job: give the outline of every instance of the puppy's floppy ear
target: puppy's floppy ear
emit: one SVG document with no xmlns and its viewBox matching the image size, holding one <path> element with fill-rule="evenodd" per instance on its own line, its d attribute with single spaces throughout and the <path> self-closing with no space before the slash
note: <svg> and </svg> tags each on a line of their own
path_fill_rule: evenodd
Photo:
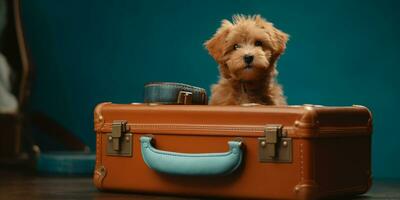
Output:
<svg viewBox="0 0 400 200">
<path fill-rule="evenodd" d="M 268 22 L 259 15 L 255 15 L 255 20 L 256 24 L 266 30 L 268 35 L 270 36 L 271 44 L 274 51 L 273 56 L 277 58 L 284 52 L 286 48 L 286 44 L 289 38 L 289 35 L 274 27 L 273 24 Z"/>
<path fill-rule="evenodd" d="M 289 38 L 289 35 L 283 32 L 278 29 L 274 28 L 274 35 L 276 48 L 276 52 L 274 52 L 280 55 L 284 52 L 286 48 L 286 44 Z"/>
<path fill-rule="evenodd" d="M 212 57 L 219 63 L 224 53 L 224 45 L 226 36 L 228 35 L 233 26 L 233 24 L 227 20 L 223 20 L 221 24 L 221 26 L 213 36 L 213 37 L 204 43 L 204 44 L 206 48 L 209 52 Z"/>
</svg>

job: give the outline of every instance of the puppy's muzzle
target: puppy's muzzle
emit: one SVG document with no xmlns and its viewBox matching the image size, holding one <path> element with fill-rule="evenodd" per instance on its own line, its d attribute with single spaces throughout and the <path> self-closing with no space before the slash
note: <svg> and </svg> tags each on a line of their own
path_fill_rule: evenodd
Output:
<svg viewBox="0 0 400 200">
<path fill-rule="evenodd" d="M 246 54 L 246 56 L 245 54 L 243 58 L 246 64 L 251 64 L 254 58 L 254 56 L 252 55 Z"/>
</svg>

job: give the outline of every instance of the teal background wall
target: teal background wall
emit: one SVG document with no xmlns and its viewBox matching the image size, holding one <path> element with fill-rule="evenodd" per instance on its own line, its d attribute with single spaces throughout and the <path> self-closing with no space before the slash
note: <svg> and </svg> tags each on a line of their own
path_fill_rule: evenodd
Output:
<svg viewBox="0 0 400 200">
<path fill-rule="evenodd" d="M 35 76 L 30 109 L 45 112 L 66 127 L 94 149 L 95 139 L 92 129 L 92 110 L 97 103 L 105 101 L 120 103 L 138 102 L 142 101 L 143 85 L 150 81 L 179 81 L 207 88 L 216 81 L 218 76 L 217 65 L 203 48 L 202 43 L 213 35 L 222 19 L 229 18 L 235 13 L 252 14 L 260 14 L 291 35 L 287 50 L 278 63 L 280 74 L 279 81 L 283 84 L 290 104 L 302 104 L 307 103 L 327 105 L 344 105 L 361 104 L 370 108 L 374 116 L 373 153 L 373 172 L 375 177 L 388 178 L 400 178 L 400 135 L 398 130 L 399 116 L 400 85 L 399 72 L 400 22 L 399 1 L 380 1 L 342 0 L 321 2 L 316 0 L 300 1 L 223 0 L 219 1 L 207 0 L 203 1 L 185 0 L 144 0 L 140 1 L 122 0 L 115 1 L 101 0 L 40 0 L 30 1 L 24 0 L 23 5 L 23 17 L 28 41 L 35 67 Z"/>
</svg>

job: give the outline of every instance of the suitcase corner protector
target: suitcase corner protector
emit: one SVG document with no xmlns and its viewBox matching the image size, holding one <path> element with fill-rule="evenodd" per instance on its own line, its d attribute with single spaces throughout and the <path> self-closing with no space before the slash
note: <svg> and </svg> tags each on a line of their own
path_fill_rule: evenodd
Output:
<svg viewBox="0 0 400 200">
<path fill-rule="evenodd" d="M 100 130 L 103 126 L 104 122 L 104 118 L 102 114 L 102 109 L 104 105 L 110 104 L 113 102 L 105 102 L 97 104 L 94 110 L 94 128 L 95 132 L 101 131 Z"/>
<path fill-rule="evenodd" d="M 95 186 L 98 190 L 103 190 L 103 182 L 105 175 L 106 177 L 107 172 L 106 168 L 102 165 L 98 166 L 97 165 L 94 171 L 93 182 Z"/>
</svg>

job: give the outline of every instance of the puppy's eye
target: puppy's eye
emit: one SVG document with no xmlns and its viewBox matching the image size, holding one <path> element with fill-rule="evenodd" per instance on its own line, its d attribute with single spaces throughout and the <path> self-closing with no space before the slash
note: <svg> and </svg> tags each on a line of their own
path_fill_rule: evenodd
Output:
<svg viewBox="0 0 400 200">
<path fill-rule="evenodd" d="M 262 42 L 258 40 L 256 41 L 255 42 L 255 46 L 262 46 Z"/>
<path fill-rule="evenodd" d="M 236 44 L 235 43 L 233 47 L 235 51 L 237 49 L 240 48 L 240 45 Z"/>
</svg>

